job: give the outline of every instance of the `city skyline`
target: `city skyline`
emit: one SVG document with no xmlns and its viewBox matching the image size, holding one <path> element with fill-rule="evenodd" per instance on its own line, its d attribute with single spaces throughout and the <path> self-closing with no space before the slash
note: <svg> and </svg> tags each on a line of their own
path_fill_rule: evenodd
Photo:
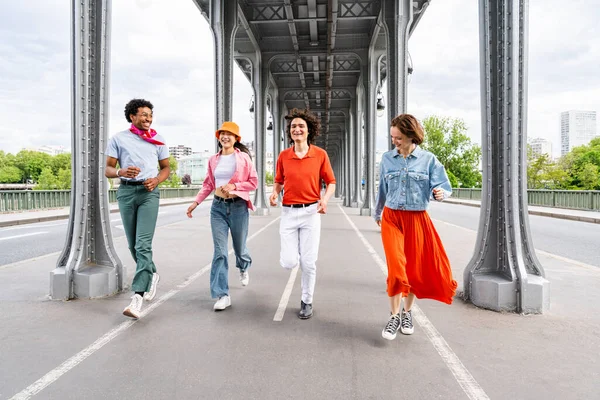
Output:
<svg viewBox="0 0 600 400">
<path fill-rule="evenodd" d="M 174 0 L 168 3 L 149 0 L 139 0 L 132 2 L 113 2 L 109 136 L 127 127 L 123 114 L 124 104 L 133 97 L 147 98 L 155 104 L 155 128 L 165 137 L 169 147 L 184 144 L 193 148 L 214 150 L 214 69 L 212 36 L 208 24 L 191 0 Z M 0 149 L 14 154 L 23 148 L 39 147 L 45 145 L 71 147 L 70 82 L 70 2 L 50 0 L 33 7 L 7 0 L 0 0 L 3 11 L 1 17 L 0 62 Z M 594 69 L 600 61 L 600 46 L 594 39 L 600 31 L 595 21 L 600 15 L 599 8 L 579 2 L 571 4 L 569 13 L 562 13 L 559 0 L 530 3 L 528 114 L 528 136 L 545 138 L 553 143 L 554 156 L 560 154 L 560 113 L 571 109 L 600 111 L 600 78 Z M 414 72 L 410 78 L 407 110 L 422 119 L 430 115 L 463 119 L 469 128 L 468 134 L 474 142 L 481 143 L 478 7 L 467 0 L 432 1 L 408 43 Z M 234 72 L 233 118 L 240 126 L 244 142 L 254 139 L 254 122 L 248 110 L 252 89 L 236 66 Z M 387 118 L 378 118 L 377 149 L 386 148 L 388 140 Z M 269 147 L 273 137 L 267 135 Z"/>
</svg>

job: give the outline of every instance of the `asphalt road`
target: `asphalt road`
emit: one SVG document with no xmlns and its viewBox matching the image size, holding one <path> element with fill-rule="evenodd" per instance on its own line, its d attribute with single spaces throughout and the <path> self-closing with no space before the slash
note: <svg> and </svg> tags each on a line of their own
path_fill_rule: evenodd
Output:
<svg viewBox="0 0 600 400">
<path fill-rule="evenodd" d="M 61 251 L 65 244 L 68 220 L 55 221 L 0 228 L 0 266 Z M 163 226 L 187 219 L 186 212 L 188 204 L 177 205 L 160 207 L 158 216 L 157 227 Z M 113 238 L 125 235 L 119 213 L 111 213 L 110 218 Z M 205 202 L 196 209 L 194 216 L 207 215 L 210 208 L 210 202 Z"/>
<path fill-rule="evenodd" d="M 600 247 L 597 242 L 600 237 L 600 224 L 595 224 L 537 216 L 530 216 L 530 226 L 535 249 L 595 266 L 600 267 Z M 19 226 L 0 228 L 0 266 L 52 253 L 61 251 L 65 243 L 67 220 L 56 221 Z M 478 229 L 479 208 L 452 204 L 432 203 L 429 210 L 430 214 L 433 219 L 460 226 L 474 231 Z M 171 224 L 186 219 L 185 213 L 188 204 L 160 207 L 157 226 L 161 226 Z M 124 235 L 119 213 L 110 214 L 113 236 L 118 237 Z M 204 202 L 195 212 L 196 216 L 207 215 L 210 207 L 210 202 Z"/>
</svg>

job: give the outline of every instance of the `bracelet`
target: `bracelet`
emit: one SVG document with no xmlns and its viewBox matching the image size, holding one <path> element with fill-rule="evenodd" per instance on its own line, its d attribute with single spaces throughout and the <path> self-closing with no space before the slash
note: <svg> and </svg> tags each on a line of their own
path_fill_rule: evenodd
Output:
<svg viewBox="0 0 600 400">
<path fill-rule="evenodd" d="M 119 178 L 121 176 L 119 174 L 120 168 L 116 170 L 116 176 L 117 174 L 116 178 Z"/>
</svg>

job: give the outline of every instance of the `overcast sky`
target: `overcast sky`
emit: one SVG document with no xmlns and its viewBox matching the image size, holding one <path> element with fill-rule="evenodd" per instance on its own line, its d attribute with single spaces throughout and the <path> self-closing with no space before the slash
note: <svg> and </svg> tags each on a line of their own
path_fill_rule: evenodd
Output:
<svg viewBox="0 0 600 400">
<path fill-rule="evenodd" d="M 165 137 L 169 145 L 185 144 L 195 151 L 213 150 L 214 116 L 214 71 L 213 40 L 208 24 L 191 0 L 114 0 L 113 5 L 110 92 L 110 134 L 128 128 L 123 113 L 124 104 L 131 98 L 140 97 L 151 100 L 155 107 L 154 128 Z M 71 135 L 70 118 L 70 0 L 0 0 L 0 149 L 14 154 L 23 148 L 47 145 L 60 145 L 70 148 Z M 576 109 L 600 111 L 600 27 L 600 8 L 591 1 L 571 0 L 567 8 L 562 0 L 530 0 L 530 36 L 528 136 L 551 139 L 554 155 L 560 154 L 559 120 L 561 111 Z M 476 142 L 481 143 L 479 79 L 478 8 L 475 0 L 433 0 L 409 42 L 414 70 L 409 86 L 409 111 L 422 118 L 432 114 L 461 118 L 468 124 L 470 137 Z M 250 85 L 236 67 L 234 72 L 233 119 L 239 123 L 244 139 L 254 136 L 254 124 L 248 111 L 251 92 Z M 387 132 L 384 119 L 381 124 L 378 145 L 384 148 Z"/>
</svg>

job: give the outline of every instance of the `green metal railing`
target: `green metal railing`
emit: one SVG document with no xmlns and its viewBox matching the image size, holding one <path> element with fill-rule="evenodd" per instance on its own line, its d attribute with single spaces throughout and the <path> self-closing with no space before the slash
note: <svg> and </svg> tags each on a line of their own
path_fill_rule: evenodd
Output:
<svg viewBox="0 0 600 400">
<path fill-rule="evenodd" d="M 528 205 L 573 209 L 600 211 L 600 191 L 564 190 L 550 190 L 528 189 Z M 453 189 L 452 197 L 460 199 L 481 200 L 481 188 L 460 188 L 458 189 Z"/>
<path fill-rule="evenodd" d="M 66 207 L 70 206 L 70 190 L 35 191 L 31 190 L 0 190 L 0 212 L 15 212 L 29 210 L 44 209 Z M 554 190 L 528 190 L 528 205 L 587 210 L 600 211 L 600 191 Z M 194 198 L 199 190 L 198 186 L 188 188 L 160 188 L 160 198 Z M 472 188 L 453 189 L 453 197 L 458 199 L 481 200 L 481 189 Z M 109 194 L 109 202 L 116 203 L 116 189 L 110 189 Z"/>
<path fill-rule="evenodd" d="M 5 191 L 0 191 L 0 212 L 14 212 L 31 210 L 57 208 L 70 206 L 70 190 L 51 190 L 47 191 L 25 190 L 7 190 Z M 160 188 L 160 197 L 165 199 L 170 198 L 191 198 L 197 195 L 199 187 L 191 187 L 189 188 Z M 117 190 L 112 188 L 109 192 L 109 202 L 113 203 L 117 201 L 116 196 Z"/>
</svg>

